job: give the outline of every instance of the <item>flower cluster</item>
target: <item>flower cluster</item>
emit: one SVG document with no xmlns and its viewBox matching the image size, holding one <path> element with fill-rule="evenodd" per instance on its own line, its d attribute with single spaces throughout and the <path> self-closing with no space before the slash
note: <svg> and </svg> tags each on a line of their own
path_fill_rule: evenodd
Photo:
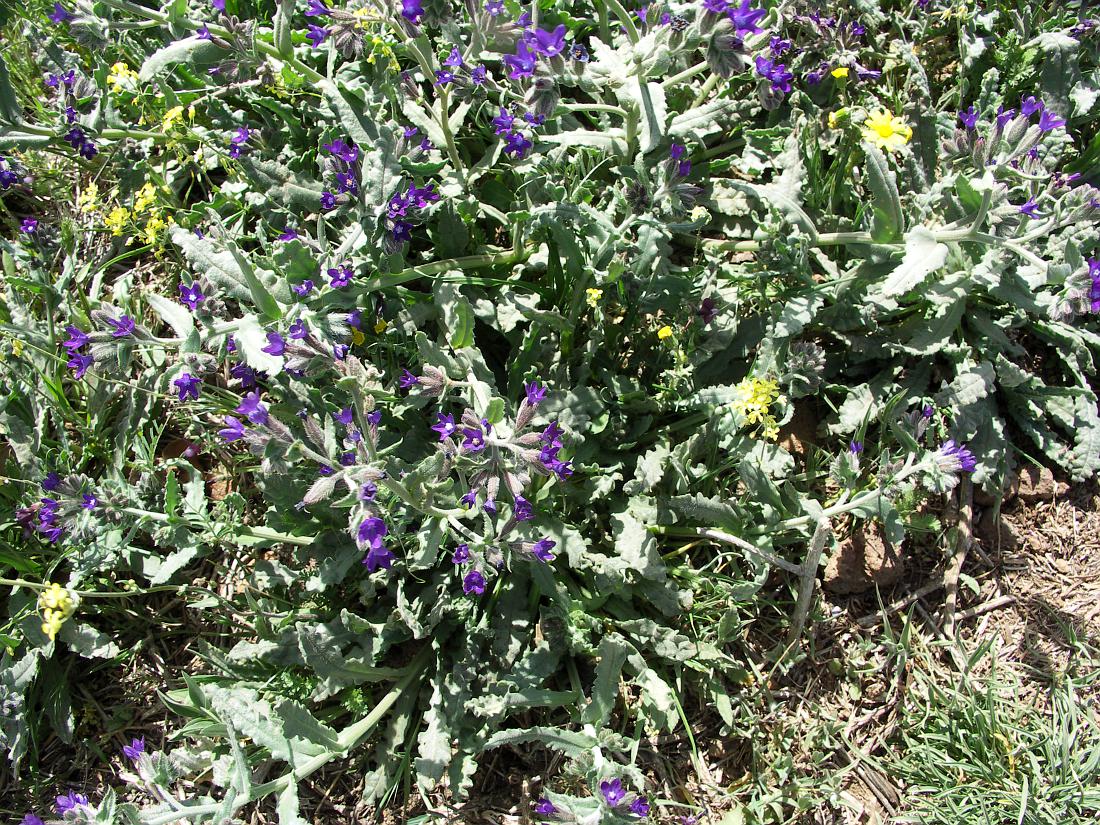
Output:
<svg viewBox="0 0 1100 825">
<path fill-rule="evenodd" d="M 499 107 L 499 113 L 492 121 L 496 135 L 502 136 L 505 144 L 504 153 L 522 160 L 533 146 L 533 141 L 523 133 L 524 123 L 533 134 L 534 128 L 543 124 L 546 118 L 542 115 L 527 112 L 518 118 L 514 104 L 511 111 L 503 106 Z"/>
<path fill-rule="evenodd" d="M 94 143 L 89 139 L 81 128 L 75 126 L 64 135 L 64 140 L 82 157 L 89 160 L 96 156 L 98 150 Z"/>
<path fill-rule="evenodd" d="M 779 396 L 779 386 L 777 380 L 770 378 L 747 377 L 734 386 L 734 396 L 730 407 L 742 418 L 742 426 L 757 427 L 766 439 L 773 440 L 778 436 L 778 423 L 770 408 Z"/>
<path fill-rule="evenodd" d="M 43 621 L 41 627 L 42 631 L 51 641 L 55 639 L 65 621 L 72 616 L 76 608 L 76 603 L 71 593 L 57 583 L 51 583 L 39 594 L 38 605 Z"/>
<path fill-rule="evenodd" d="M 398 250 L 401 245 L 411 239 L 412 220 L 420 217 L 420 213 L 432 203 L 438 201 L 440 197 L 432 183 L 420 188 L 411 182 L 403 193 L 400 189 L 391 197 L 387 205 L 386 222 L 388 233 L 387 241 L 390 251 Z"/>
<path fill-rule="evenodd" d="M 556 58 L 563 60 L 567 52 L 565 37 L 566 26 L 562 24 L 549 31 L 538 28 L 526 27 L 517 43 L 514 54 L 505 54 L 502 58 L 511 79 L 518 80 L 534 76 L 539 57 L 549 60 Z"/>
<path fill-rule="evenodd" d="M 323 144 L 323 149 L 329 154 L 328 167 L 334 174 L 336 179 L 336 193 L 326 190 L 321 195 L 321 208 L 326 211 L 330 211 L 336 208 L 338 201 L 338 195 L 350 194 L 354 195 L 358 193 L 358 173 L 357 164 L 359 157 L 359 148 L 349 141 L 338 138 L 329 143 Z"/>
</svg>

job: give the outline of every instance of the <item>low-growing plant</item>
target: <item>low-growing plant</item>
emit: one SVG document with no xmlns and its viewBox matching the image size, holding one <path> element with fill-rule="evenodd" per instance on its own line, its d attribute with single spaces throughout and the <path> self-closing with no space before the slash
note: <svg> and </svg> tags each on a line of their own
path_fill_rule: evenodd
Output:
<svg viewBox="0 0 1100 825">
<path fill-rule="evenodd" d="M 529 801 L 548 820 L 609 823 L 692 813 L 654 795 L 637 758 L 640 739 L 681 730 L 695 744 L 683 697 L 703 696 L 730 733 L 745 725 L 750 669 L 737 640 L 775 570 L 793 575 L 771 663 L 782 662 L 813 618 L 813 586 L 824 550 L 868 520 L 900 546 L 926 498 L 952 490 L 964 473 L 992 494 L 1031 449 L 1081 480 L 1100 466 L 1100 419 L 1094 385 L 1100 288 L 1095 177 L 1096 25 L 1061 10 L 1017 15 L 1013 23 L 959 7 L 867 2 L 826 17 L 803 2 L 598 3 L 280 2 L 83 0 L 0 17 L 15 42 L 0 64 L 0 180 L 11 237 L 2 241 L 0 425 L 8 441 L 5 500 L 14 514 L 0 685 L 5 710 L 0 741 L 16 769 L 33 760 L 42 729 L 73 741 L 72 712 L 59 658 L 124 656 L 126 628 L 107 625 L 95 606 L 122 599 L 133 611 L 169 592 L 229 630 L 195 648 L 202 662 L 163 690 L 163 703 L 184 722 L 163 750 L 139 736 L 125 746 L 127 797 L 58 796 L 55 810 L 66 822 L 228 822 L 272 796 L 281 823 L 300 823 L 299 784 L 336 759 L 354 760 L 366 802 L 381 806 L 415 788 L 465 800 L 486 751 L 537 744 L 567 757 L 562 782 Z M 756 786 L 760 821 L 804 803 Z M 817 443 L 794 449 L 783 436 L 808 419 Z M 959 66 L 933 76 L 946 52 Z M 1016 61 L 1040 68 L 1032 86 Z"/>
</svg>

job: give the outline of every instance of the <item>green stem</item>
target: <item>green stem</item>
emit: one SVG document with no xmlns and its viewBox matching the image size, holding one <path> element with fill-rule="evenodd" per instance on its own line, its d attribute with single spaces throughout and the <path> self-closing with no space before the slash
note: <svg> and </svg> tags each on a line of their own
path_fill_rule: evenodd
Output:
<svg viewBox="0 0 1100 825">
<path fill-rule="evenodd" d="M 466 170 L 459 157 L 449 121 L 449 89 L 444 85 L 440 88 L 439 99 L 439 123 L 444 136 L 449 158 L 461 183 L 465 185 L 466 181 Z"/>
<path fill-rule="evenodd" d="M 586 112 L 584 111 L 610 113 L 625 118 L 627 114 L 626 110 L 618 106 L 608 104 L 592 103 L 559 103 L 557 107 L 557 111 L 574 112 Z"/>
<path fill-rule="evenodd" d="M 623 25 L 632 44 L 636 44 L 640 38 L 637 28 L 630 13 L 627 11 L 619 0 L 606 0 L 606 4 L 615 14 Z"/>
<path fill-rule="evenodd" d="M 311 546 L 316 540 L 316 536 L 298 536 L 282 533 L 263 526 L 254 526 L 219 524 L 215 524 L 210 527 L 216 534 L 229 533 L 236 536 L 253 538 L 303 546 Z M 167 514 L 131 507 L 116 507 L 116 511 L 162 523 L 169 523 L 170 518 Z"/>
<path fill-rule="evenodd" d="M 718 74 L 712 74 L 704 83 L 693 103 L 691 108 L 699 108 L 713 90 L 721 78 Z"/>
<path fill-rule="evenodd" d="M 666 79 L 662 84 L 666 89 L 676 85 L 692 78 L 708 69 L 709 65 L 706 60 L 682 71 L 681 72 Z"/>
</svg>

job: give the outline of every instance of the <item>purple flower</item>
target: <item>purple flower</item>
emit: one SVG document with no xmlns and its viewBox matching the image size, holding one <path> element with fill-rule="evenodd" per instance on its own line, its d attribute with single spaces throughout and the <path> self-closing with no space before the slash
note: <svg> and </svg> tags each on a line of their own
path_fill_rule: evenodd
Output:
<svg viewBox="0 0 1100 825">
<path fill-rule="evenodd" d="M 486 0 L 485 9 L 492 17 L 498 16 L 504 12 L 504 4 L 503 0 Z"/>
<path fill-rule="evenodd" d="M 420 379 L 415 375 L 411 373 L 408 369 L 403 369 L 398 382 L 400 387 L 403 389 L 408 389 L 420 383 Z"/>
<path fill-rule="evenodd" d="M 331 154 L 349 165 L 355 163 L 359 156 L 359 151 L 358 147 L 341 139 L 337 138 L 330 143 L 322 144 L 323 148 Z"/>
<path fill-rule="evenodd" d="M 780 64 L 758 55 L 755 61 L 756 72 L 761 76 L 769 81 L 774 92 L 783 93 L 789 93 L 792 89 L 791 81 L 793 77 L 784 64 Z"/>
<path fill-rule="evenodd" d="M 396 556 L 387 548 L 383 544 L 376 547 L 372 546 L 368 551 L 362 563 L 366 566 L 369 573 L 373 573 L 379 569 L 390 569 Z"/>
<path fill-rule="evenodd" d="M 1029 117 L 1037 111 L 1042 112 L 1045 107 L 1043 102 L 1033 96 L 1029 96 L 1021 100 L 1020 113 L 1026 117 Z"/>
<path fill-rule="evenodd" d="M 778 36 L 772 36 L 769 41 L 769 49 L 774 56 L 778 57 L 790 49 L 792 44 L 789 40 L 785 40 Z"/>
<path fill-rule="evenodd" d="M 499 135 L 509 133 L 512 129 L 515 118 L 506 108 L 502 106 L 499 111 L 499 113 L 492 121 L 495 128 L 495 134 Z"/>
<path fill-rule="evenodd" d="M 189 397 L 194 400 L 198 400 L 199 396 L 199 389 L 202 383 L 200 379 L 194 376 L 190 372 L 186 372 L 172 382 L 177 389 L 180 402 L 186 401 Z"/>
<path fill-rule="evenodd" d="M 327 273 L 331 280 L 330 281 L 332 287 L 338 289 L 346 288 L 351 282 L 353 275 L 353 271 L 349 265 L 342 265 L 344 266 L 327 269 Z"/>
<path fill-rule="evenodd" d="M 278 240 L 286 242 L 295 240 L 299 237 L 298 233 L 294 228 L 288 227 L 277 237 Z"/>
<path fill-rule="evenodd" d="M 402 0 L 402 9 L 401 14 L 405 19 L 414 24 L 419 24 L 420 20 L 423 15 L 423 9 L 421 0 Z"/>
<path fill-rule="evenodd" d="M 534 512 L 532 504 L 527 499 L 520 495 L 516 495 L 514 500 L 513 515 L 516 521 L 528 521 L 534 518 Z"/>
<path fill-rule="evenodd" d="M 471 489 L 460 498 L 460 502 L 466 505 L 468 509 L 476 506 L 476 490 Z"/>
<path fill-rule="evenodd" d="M 20 825 L 45 825 L 42 819 L 32 812 L 33 813 L 27 813 L 20 823 Z"/>
<path fill-rule="evenodd" d="M 536 29 L 525 38 L 530 40 L 536 54 L 548 57 L 552 57 L 562 54 L 565 48 L 565 40 L 566 26 L 562 24 L 557 26 L 553 31 L 547 31 L 540 29 Z"/>
<path fill-rule="evenodd" d="M 180 298 L 181 302 L 188 306 L 190 310 L 195 311 L 200 303 L 206 299 L 197 282 L 191 284 L 186 286 L 182 284 L 179 285 Z"/>
<path fill-rule="evenodd" d="M 766 14 L 765 9 L 751 9 L 749 0 L 742 0 L 741 4 L 737 6 L 730 2 L 727 9 L 727 15 L 740 37 L 752 33 L 759 33 L 763 30 L 756 25 Z"/>
<path fill-rule="evenodd" d="M 354 419 L 353 409 L 350 407 L 345 407 L 333 415 L 334 418 L 337 422 L 346 426 L 351 426 Z"/>
<path fill-rule="evenodd" d="M 431 429 L 435 431 L 439 434 L 439 439 L 441 442 L 445 440 L 455 432 L 456 427 L 453 415 L 441 413 L 437 413 L 437 424 L 432 425 Z"/>
<path fill-rule="evenodd" d="M 20 231 L 26 234 L 32 234 L 37 230 L 38 220 L 33 218 L 23 218 L 20 228 Z"/>
<path fill-rule="evenodd" d="M 508 134 L 505 140 L 505 154 L 510 154 L 519 159 L 525 158 L 526 154 L 533 146 L 532 142 L 520 132 L 513 132 Z"/>
<path fill-rule="evenodd" d="M 320 200 L 320 206 L 325 211 L 330 211 L 336 207 L 336 199 L 334 194 L 328 191 L 323 191 Z"/>
<path fill-rule="evenodd" d="M 144 737 L 132 739 L 131 744 L 123 747 L 122 752 L 125 757 L 136 763 L 139 759 L 141 755 L 145 753 L 145 742 Z"/>
<path fill-rule="evenodd" d="M 480 428 L 463 428 L 462 433 L 464 437 L 461 447 L 465 452 L 476 453 L 481 451 L 485 448 L 484 434 Z"/>
<path fill-rule="evenodd" d="M 291 339 L 298 340 L 304 339 L 309 333 L 308 327 L 303 320 L 299 319 L 291 324 L 288 331 L 289 336 Z"/>
<path fill-rule="evenodd" d="M 624 799 L 626 794 L 624 790 L 620 779 L 616 778 L 610 781 L 604 781 L 600 783 L 600 790 L 607 804 L 611 807 L 615 807 L 621 803 Z"/>
<path fill-rule="evenodd" d="M 212 36 L 207 25 L 203 24 L 198 27 L 195 32 L 195 37 L 200 40 L 208 41 L 212 41 Z"/>
<path fill-rule="evenodd" d="M 852 440 L 849 445 L 849 452 L 854 455 L 857 455 L 863 452 L 864 448 L 863 442 Z"/>
<path fill-rule="evenodd" d="M 211 0 L 211 4 L 214 10 L 221 13 L 225 13 L 226 9 L 226 0 Z"/>
<path fill-rule="evenodd" d="M 728 0 L 703 0 L 703 8 L 706 13 L 716 15 L 725 14 L 729 6 Z"/>
<path fill-rule="evenodd" d="M 316 25 L 312 23 L 308 25 L 308 30 L 306 37 L 311 43 L 311 49 L 317 49 L 323 43 L 330 33 L 328 28 Z"/>
<path fill-rule="evenodd" d="M 479 65 L 473 69 L 471 73 L 471 80 L 474 85 L 481 86 L 486 83 L 487 75 L 487 68 L 483 65 Z"/>
<path fill-rule="evenodd" d="M 556 807 L 546 798 L 544 797 L 539 799 L 535 806 L 534 810 L 536 814 L 544 816 L 550 815 L 556 812 Z"/>
<path fill-rule="evenodd" d="M 435 73 L 436 78 L 435 83 L 436 86 L 445 86 L 454 82 L 455 76 L 450 70 L 436 70 Z"/>
<path fill-rule="evenodd" d="M 922 410 L 922 416 L 927 419 L 931 419 L 935 411 L 931 405 L 925 405 Z"/>
<path fill-rule="evenodd" d="M 62 346 L 72 353 L 84 347 L 89 341 L 89 336 L 76 326 L 72 325 L 68 325 L 65 330 L 69 334 L 70 338 L 62 343 Z"/>
<path fill-rule="evenodd" d="M 629 807 L 631 813 L 639 817 L 643 817 L 647 816 L 650 810 L 650 806 L 648 802 L 645 798 L 639 796 L 632 801 Z"/>
<path fill-rule="evenodd" d="M 375 517 L 370 517 L 361 523 L 358 529 L 358 539 L 361 544 L 367 544 L 372 547 L 381 546 L 383 538 L 388 534 L 388 529 L 385 523 L 381 518 Z"/>
<path fill-rule="evenodd" d="M 713 322 L 718 313 L 717 304 L 711 297 L 704 297 L 695 313 L 702 319 L 704 324 L 709 324 Z"/>
<path fill-rule="evenodd" d="M 81 508 L 91 511 L 99 504 L 99 500 L 94 494 L 84 493 L 82 496 Z"/>
<path fill-rule="evenodd" d="M 331 11 L 323 1 L 324 0 L 309 0 L 308 7 L 304 13 L 306 17 L 321 16 L 327 16 L 331 15 Z"/>
<path fill-rule="evenodd" d="M 378 487 L 376 483 L 368 481 L 362 484 L 358 493 L 358 498 L 360 501 L 369 502 L 374 501 L 378 492 Z"/>
<path fill-rule="evenodd" d="M 55 1 L 53 12 L 49 15 L 49 19 L 54 23 L 59 25 L 71 21 L 75 16 L 69 12 L 59 3 Z"/>
<path fill-rule="evenodd" d="M 294 292 L 301 297 L 307 296 L 314 288 L 314 282 L 310 279 L 305 279 L 302 283 L 293 285 L 291 287 Z"/>
<path fill-rule="evenodd" d="M 471 570 L 465 576 L 463 580 L 463 592 L 467 595 L 474 594 L 481 595 L 485 592 L 486 586 L 486 581 L 484 576 L 477 570 Z"/>
<path fill-rule="evenodd" d="M 459 68 L 464 65 L 460 50 L 456 47 L 453 47 L 447 59 L 442 62 L 442 65 L 451 68 Z"/>
<path fill-rule="evenodd" d="M 112 329 L 112 337 L 121 338 L 132 336 L 135 330 L 135 323 L 133 319 L 126 315 L 122 315 L 118 320 L 109 318 L 105 321 Z"/>
<path fill-rule="evenodd" d="M 521 39 L 517 44 L 515 55 L 503 55 L 503 61 L 509 69 L 509 77 L 514 80 L 533 75 L 536 61 L 536 56 L 529 49 L 526 41 Z"/>
<path fill-rule="evenodd" d="M 458 545 L 455 549 L 452 556 L 452 562 L 457 565 L 461 565 L 470 561 L 471 555 L 468 544 L 463 543 Z"/>
<path fill-rule="evenodd" d="M 382 411 L 377 409 L 366 414 L 366 419 L 369 425 L 373 427 L 377 427 L 381 421 Z"/>
<path fill-rule="evenodd" d="M 78 379 L 82 378 L 88 369 L 93 365 L 94 361 L 93 356 L 83 355 L 78 353 L 74 353 L 67 363 L 67 367 L 74 370 L 74 377 Z"/>
<path fill-rule="evenodd" d="M 267 406 L 261 402 L 259 390 L 247 394 L 235 411 L 240 414 L 245 415 L 251 423 L 263 425 L 267 423 L 269 416 Z"/>
<path fill-rule="evenodd" d="M 247 389 L 257 386 L 257 376 L 254 370 L 246 364 L 242 362 L 237 364 L 230 368 L 230 375 L 241 382 L 243 389 Z"/>
<path fill-rule="evenodd" d="M 544 538 L 532 544 L 531 551 L 534 557 L 545 563 L 553 561 L 556 557 L 550 552 L 554 547 L 557 542 Z"/>
<path fill-rule="evenodd" d="M 63 815 L 68 811 L 72 810 L 79 806 L 88 805 L 88 797 L 71 791 L 66 795 L 56 797 L 56 811 L 59 816 Z"/>
<path fill-rule="evenodd" d="M 1044 133 L 1049 132 L 1057 128 L 1065 126 L 1066 121 L 1047 109 L 1043 109 L 1041 113 L 1038 125 L 1040 132 Z"/>
<path fill-rule="evenodd" d="M 1027 216 L 1032 219 L 1038 219 L 1044 216 L 1038 211 L 1038 206 L 1037 202 L 1034 198 L 1030 198 L 1022 205 L 1018 207 L 1018 212 Z"/>
<path fill-rule="evenodd" d="M 538 406 L 544 400 L 547 390 L 536 381 L 525 383 L 526 401 L 531 406 Z"/>
<path fill-rule="evenodd" d="M 978 117 L 978 112 L 975 106 L 971 105 L 967 110 L 958 112 L 958 116 L 962 124 L 967 130 L 971 131 L 975 129 Z"/>
<path fill-rule="evenodd" d="M 51 492 L 58 490 L 61 480 L 59 474 L 54 471 L 50 471 L 45 477 L 41 483 L 41 486 L 44 491 Z"/>
<path fill-rule="evenodd" d="M 1015 118 L 1016 114 L 1015 109 L 1005 109 L 1003 105 L 999 107 L 999 109 L 996 118 L 996 125 L 998 130 L 1002 130 L 1007 123 Z"/>
<path fill-rule="evenodd" d="M 282 356 L 285 352 L 285 341 L 279 333 L 275 332 L 269 332 L 266 336 L 268 344 L 260 350 L 273 356 Z"/>
<path fill-rule="evenodd" d="M 219 430 L 219 435 L 228 443 L 232 442 L 245 437 L 247 431 L 242 422 L 231 416 L 224 416 L 225 427 Z"/>
<path fill-rule="evenodd" d="M 965 472 L 972 472 L 976 467 L 976 459 L 972 452 L 963 444 L 957 444 L 952 438 L 941 445 L 934 455 L 934 461 L 943 471 L 952 473 Z"/>
<path fill-rule="evenodd" d="M 347 315 L 346 323 L 350 327 L 357 330 L 361 330 L 361 325 L 362 311 L 359 309 L 355 309 Z"/>
</svg>

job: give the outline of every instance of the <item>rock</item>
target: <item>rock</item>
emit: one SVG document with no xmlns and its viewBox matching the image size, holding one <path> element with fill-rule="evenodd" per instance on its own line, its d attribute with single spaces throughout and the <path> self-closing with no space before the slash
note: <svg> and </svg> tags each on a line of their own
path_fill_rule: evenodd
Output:
<svg viewBox="0 0 1100 825">
<path fill-rule="evenodd" d="M 781 427 L 777 439 L 777 443 L 793 455 L 805 458 L 809 446 L 817 443 L 817 433 L 818 419 L 814 411 L 806 400 L 795 405 L 795 410 L 790 421 Z"/>
<path fill-rule="evenodd" d="M 1068 484 L 1062 481 L 1056 481 L 1053 472 L 1045 466 L 1039 467 L 1029 466 L 1020 469 L 1019 473 L 1012 480 L 1010 487 L 1010 493 L 1014 493 L 1020 500 L 1026 503 L 1032 503 L 1051 500 L 1057 497 L 1068 495 L 1070 489 Z"/>
<path fill-rule="evenodd" d="M 824 587 L 833 593 L 841 595 L 863 593 L 877 587 L 883 589 L 893 585 L 899 580 L 904 569 L 904 562 L 900 546 L 888 547 L 880 525 L 869 522 L 861 522 L 852 536 L 842 541 L 827 563 L 824 576 Z"/>
</svg>

